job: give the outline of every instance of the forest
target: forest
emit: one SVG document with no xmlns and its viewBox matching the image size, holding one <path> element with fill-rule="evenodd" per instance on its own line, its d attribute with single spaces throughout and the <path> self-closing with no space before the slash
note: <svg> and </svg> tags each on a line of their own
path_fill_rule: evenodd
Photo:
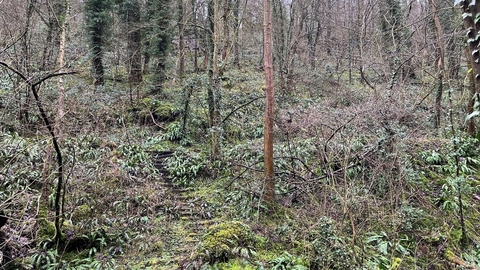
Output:
<svg viewBox="0 0 480 270">
<path fill-rule="evenodd" d="M 324 269 L 480 269 L 480 3 L 469 0 L 0 0 L 0 269 L 266 269 L 279 270 Z"/>
</svg>

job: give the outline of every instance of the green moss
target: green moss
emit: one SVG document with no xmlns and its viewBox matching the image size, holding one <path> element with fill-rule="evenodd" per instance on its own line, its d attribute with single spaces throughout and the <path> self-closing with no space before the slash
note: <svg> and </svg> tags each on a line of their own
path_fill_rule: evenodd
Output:
<svg viewBox="0 0 480 270">
<path fill-rule="evenodd" d="M 89 205 L 83 204 L 84 205 L 80 205 L 77 209 L 76 208 L 72 215 L 72 221 L 75 223 L 79 222 L 88 218 L 91 216 L 91 208 Z"/>
<path fill-rule="evenodd" d="M 462 236 L 462 231 L 459 229 L 452 229 L 449 234 L 451 242 L 455 244 L 457 243 L 461 240 Z"/>
<path fill-rule="evenodd" d="M 446 258 L 449 262 L 450 261 L 454 260 L 456 256 L 455 255 L 453 251 L 449 249 L 446 249 L 444 253 L 445 260 Z"/>
<path fill-rule="evenodd" d="M 234 257 L 249 257 L 255 254 L 256 244 L 257 239 L 249 226 L 243 223 L 236 221 L 232 221 L 211 226 L 207 231 L 207 232 L 202 238 L 196 257 L 205 259 L 210 261 L 210 263 L 219 262 L 225 262 Z"/>
<path fill-rule="evenodd" d="M 53 239 L 55 236 L 55 226 L 54 222 L 51 222 L 47 220 L 44 218 L 38 220 L 39 229 L 38 232 L 39 242 L 41 242 L 44 240 L 49 239 Z"/>
<path fill-rule="evenodd" d="M 150 248 L 150 251 L 155 252 L 161 252 L 163 250 L 164 244 L 162 241 L 158 241 L 154 243 L 153 243 Z"/>
</svg>

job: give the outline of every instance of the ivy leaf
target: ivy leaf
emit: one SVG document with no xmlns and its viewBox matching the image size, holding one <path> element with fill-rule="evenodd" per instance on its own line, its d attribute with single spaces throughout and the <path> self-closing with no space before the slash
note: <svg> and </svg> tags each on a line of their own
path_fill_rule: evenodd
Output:
<svg viewBox="0 0 480 270">
<path fill-rule="evenodd" d="M 465 0 L 455 0 L 454 5 L 455 6 L 461 4 L 463 5 L 464 1 Z"/>
<path fill-rule="evenodd" d="M 471 36 L 469 35 L 474 32 L 474 29 L 471 27 L 467 29 L 467 36 Z"/>
<path fill-rule="evenodd" d="M 475 25 L 480 19 L 480 13 L 479 13 L 477 14 L 476 15 L 476 16 L 474 20 Z"/>
<path fill-rule="evenodd" d="M 473 118 L 480 115 L 480 111 L 475 111 L 470 114 L 466 116 L 465 121 L 466 122 L 467 122 Z"/>
<path fill-rule="evenodd" d="M 475 42 L 476 39 L 470 38 L 467 40 L 467 43 L 470 43 Z M 478 35 L 477 36 L 478 38 Z"/>
<path fill-rule="evenodd" d="M 468 17 L 472 17 L 472 13 L 463 13 L 462 15 L 462 19 L 464 19 L 464 20 Z"/>
<path fill-rule="evenodd" d="M 469 4 L 469 8 L 471 6 L 475 6 L 476 4 L 476 0 L 472 0 Z"/>
</svg>

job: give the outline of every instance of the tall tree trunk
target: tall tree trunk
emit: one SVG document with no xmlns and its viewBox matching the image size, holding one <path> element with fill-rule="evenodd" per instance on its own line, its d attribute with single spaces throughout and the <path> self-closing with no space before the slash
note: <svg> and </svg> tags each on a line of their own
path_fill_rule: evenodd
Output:
<svg viewBox="0 0 480 270">
<path fill-rule="evenodd" d="M 185 52 L 184 31 L 184 16 L 185 18 L 184 5 L 183 0 L 177 0 L 178 10 L 178 15 L 177 20 L 179 35 L 179 43 L 178 47 L 179 59 L 179 64 L 177 72 L 177 76 L 180 80 L 183 76 L 185 71 Z"/>
<path fill-rule="evenodd" d="M 142 65 L 141 52 L 142 48 L 141 35 L 141 29 L 140 25 L 141 19 L 140 8 L 140 4 L 138 0 L 130 0 L 123 3 L 120 11 L 124 23 L 125 23 L 127 34 L 127 55 L 128 81 L 130 92 L 130 98 L 133 102 L 133 90 L 136 89 L 136 98 L 139 99 L 139 86 L 142 81 Z"/>
<path fill-rule="evenodd" d="M 48 23 L 47 27 L 48 27 L 46 38 L 45 46 L 43 52 L 42 66 L 42 70 L 49 70 L 54 68 L 54 63 L 52 60 L 60 46 L 60 38 L 62 29 L 61 29 L 63 22 L 67 4 L 65 0 L 52 0 L 48 6 L 48 15 L 49 13 Z"/>
<path fill-rule="evenodd" d="M 23 28 L 24 34 L 21 39 L 21 54 L 22 58 L 19 60 L 19 64 L 21 71 L 25 74 L 31 74 L 31 59 L 29 39 L 30 39 L 30 31 L 31 21 L 35 7 L 37 3 L 37 0 L 29 0 L 27 6 L 25 14 L 25 22 Z M 31 104 L 31 93 L 29 88 L 27 86 L 25 94 L 25 101 L 21 105 L 19 113 L 19 120 L 26 125 L 29 130 L 30 126 L 29 112 Z"/>
<path fill-rule="evenodd" d="M 266 202 L 272 205 L 275 203 L 275 189 L 274 174 L 273 151 L 273 133 L 274 99 L 273 61 L 273 38 L 271 6 L 271 0 L 264 0 L 264 63 L 266 86 L 266 103 L 264 123 L 264 164 L 265 168 L 264 172 L 265 176 L 265 182 L 264 197 Z"/>
<path fill-rule="evenodd" d="M 444 61 L 445 49 L 443 41 L 443 31 L 438 15 L 437 4 L 436 0 L 430 0 L 430 6 L 432 13 L 433 19 L 435 26 L 435 32 L 437 47 L 437 57 L 438 61 L 437 70 L 437 88 L 435 104 L 435 128 L 439 129 L 441 122 L 441 105 L 443 89 L 444 67 Z"/>
<path fill-rule="evenodd" d="M 280 0 L 270 0 L 273 1 L 273 12 L 276 28 L 275 26 L 273 37 L 275 40 L 275 64 L 277 68 L 277 72 L 279 76 L 279 89 L 286 89 L 286 73 L 285 68 L 286 62 L 285 58 L 286 56 L 286 52 L 288 49 L 286 33 L 285 28 L 285 24 L 286 18 L 285 11 L 284 2 Z M 265 42 L 265 32 L 264 35 L 264 44 Z M 264 49 L 264 55 L 265 53 L 265 48 Z"/>
<path fill-rule="evenodd" d="M 227 57 L 230 45 L 230 16 L 231 0 L 223 0 L 223 29 L 223 39 L 222 58 L 221 56 L 222 62 L 225 62 Z M 222 64 L 225 65 L 225 63 Z"/>
<path fill-rule="evenodd" d="M 99 86 L 104 85 L 104 70 L 102 58 L 103 58 L 103 52 L 100 44 L 99 46 L 98 44 L 101 43 L 101 37 L 97 35 L 91 36 L 92 44 L 95 44 L 92 49 L 92 63 L 94 71 L 94 84 L 95 86 Z"/>
<path fill-rule="evenodd" d="M 219 122 L 219 107 L 218 109 L 220 93 L 220 82 L 218 76 L 218 45 L 219 35 L 218 0 L 209 0 L 207 10 L 208 8 L 209 29 L 208 33 L 209 55 L 208 67 L 209 83 L 207 94 L 207 101 L 209 109 L 209 116 L 211 132 L 211 157 L 213 160 L 217 159 L 220 153 L 219 150 L 219 138 L 218 134 L 219 128 L 218 126 Z"/>
<path fill-rule="evenodd" d="M 476 93 L 474 73 L 472 72 L 468 72 L 468 79 L 469 99 L 467 105 L 467 114 L 470 115 L 474 112 L 474 98 Z M 467 132 L 472 136 L 476 134 L 476 128 L 475 119 L 474 117 L 470 117 L 467 124 Z M 465 48 L 465 54 L 467 61 L 468 70 L 473 70 L 473 66 L 471 62 L 470 52 L 469 52 L 468 48 Z"/>
<path fill-rule="evenodd" d="M 239 42 L 240 22 L 240 0 L 233 0 L 234 2 L 234 64 L 238 69 L 240 66 L 240 53 Z"/>
<path fill-rule="evenodd" d="M 66 44 L 66 34 L 68 25 L 70 4 L 68 0 L 65 0 L 65 13 L 60 15 L 63 19 L 60 26 L 59 44 L 59 48 L 57 62 L 59 72 L 62 72 L 65 65 L 64 63 Z M 57 83 L 59 95 L 58 98 L 58 102 L 57 117 L 55 122 L 55 126 L 54 130 L 59 138 L 61 138 L 61 129 L 62 121 L 64 114 L 65 85 L 64 84 L 63 77 L 59 75 Z"/>
<path fill-rule="evenodd" d="M 199 37 L 198 34 L 197 15 L 197 11 L 196 0 L 191 0 L 191 3 L 193 12 L 192 17 L 192 21 L 194 36 L 194 69 L 195 73 L 199 73 L 198 59 L 198 55 L 200 47 Z"/>
</svg>

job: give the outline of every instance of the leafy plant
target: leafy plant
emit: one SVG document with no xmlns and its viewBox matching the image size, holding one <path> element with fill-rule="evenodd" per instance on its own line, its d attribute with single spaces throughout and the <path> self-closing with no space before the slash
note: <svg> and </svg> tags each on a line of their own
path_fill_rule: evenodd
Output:
<svg viewBox="0 0 480 270">
<path fill-rule="evenodd" d="M 271 270 L 307 270 L 309 269 L 305 262 L 300 258 L 296 257 L 292 255 L 286 251 L 284 251 L 284 253 L 280 256 L 270 261 L 271 266 L 272 264 Z"/>
<path fill-rule="evenodd" d="M 130 174 L 139 177 L 147 177 L 155 172 L 156 170 L 152 163 L 150 155 L 145 151 L 140 146 L 135 144 L 127 145 L 123 144 L 117 148 L 120 154 L 123 158 L 119 160 L 119 163 L 122 168 Z"/>
<path fill-rule="evenodd" d="M 187 152 L 186 150 L 182 149 L 177 149 L 173 157 L 166 158 L 166 166 L 170 174 L 173 178 L 173 182 L 177 185 L 187 187 L 193 185 L 194 181 L 204 172 L 207 165 L 207 161 L 204 156 L 196 153 Z"/>
<path fill-rule="evenodd" d="M 309 237 L 312 247 L 313 254 L 310 259 L 311 261 L 311 267 L 315 269 L 351 269 L 356 267 L 357 263 L 354 258 L 349 245 L 346 243 L 345 238 L 340 236 L 336 228 L 335 221 L 328 217 L 325 216 L 320 218 L 316 228 L 311 231 Z"/>
</svg>

